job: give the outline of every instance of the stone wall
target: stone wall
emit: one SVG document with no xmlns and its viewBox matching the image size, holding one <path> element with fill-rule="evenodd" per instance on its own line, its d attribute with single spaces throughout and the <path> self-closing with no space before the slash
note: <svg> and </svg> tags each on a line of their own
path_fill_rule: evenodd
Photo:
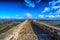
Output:
<svg viewBox="0 0 60 40">
<path fill-rule="evenodd" d="M 42 30 L 48 34 L 55 40 L 60 40 L 60 28 L 54 27 L 41 22 L 35 21 L 31 22 L 34 24 Z"/>
<path fill-rule="evenodd" d="M 24 31 L 24 27 L 26 27 L 28 20 L 27 20 L 20 25 L 17 25 L 21 27 L 18 28 L 18 31 L 17 29 L 13 35 L 9 40 L 17 40 L 19 34 L 23 32 Z"/>
<path fill-rule="evenodd" d="M 38 38 L 35 34 L 32 28 L 30 22 L 32 21 L 26 20 L 27 21 L 23 22 L 17 30 L 15 35 L 10 38 L 10 40 L 38 40 Z"/>
</svg>

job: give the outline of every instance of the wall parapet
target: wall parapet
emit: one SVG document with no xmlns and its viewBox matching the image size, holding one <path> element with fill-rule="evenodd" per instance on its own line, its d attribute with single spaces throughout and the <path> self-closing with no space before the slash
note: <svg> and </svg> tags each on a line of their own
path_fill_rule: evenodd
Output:
<svg viewBox="0 0 60 40">
<path fill-rule="evenodd" d="M 22 23 L 21 22 L 21 26 L 20 24 L 16 26 L 20 26 L 18 29 L 18 30 L 14 32 L 12 37 L 9 38 L 9 40 L 17 40 L 18 36 L 21 32 L 23 32 L 24 27 L 26 27 L 26 24 L 30 21 L 27 20 L 25 21 Z"/>
<path fill-rule="evenodd" d="M 36 21 L 31 22 L 34 24 L 42 30 L 47 33 L 52 37 L 55 39 L 53 40 L 60 40 L 60 28 L 48 25 L 44 23 Z"/>
</svg>

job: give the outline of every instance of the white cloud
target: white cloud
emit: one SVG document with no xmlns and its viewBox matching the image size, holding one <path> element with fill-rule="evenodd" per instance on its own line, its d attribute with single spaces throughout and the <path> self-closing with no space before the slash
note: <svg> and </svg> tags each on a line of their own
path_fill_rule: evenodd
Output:
<svg viewBox="0 0 60 40">
<path fill-rule="evenodd" d="M 0 18 L 6 19 L 10 19 L 12 17 L 8 16 L 0 16 Z"/>
<path fill-rule="evenodd" d="M 24 19 L 24 17 L 17 16 L 13 16 L 10 18 L 14 19 L 12 18 L 17 19 Z"/>
<path fill-rule="evenodd" d="M 16 18 L 17 17 L 20 15 L 16 14 Z"/>
<path fill-rule="evenodd" d="M 60 14 L 60 9 L 56 11 L 55 14 Z"/>
<path fill-rule="evenodd" d="M 12 18 L 9 16 L 4 17 L 7 19 L 8 19 Z"/>
<path fill-rule="evenodd" d="M 54 1 L 49 2 L 50 3 L 48 4 L 52 6 L 52 9 L 56 9 L 60 8 L 60 4 L 59 6 L 60 2 L 60 0 L 55 1 L 56 0 L 52 0 Z M 56 5 L 57 4 L 59 5 Z"/>
<path fill-rule="evenodd" d="M 59 18 L 60 18 L 60 15 L 57 15 L 54 17 Z"/>
<path fill-rule="evenodd" d="M 32 18 L 32 14 L 29 13 L 25 13 L 25 18 Z"/>
<path fill-rule="evenodd" d="M 4 18 L 6 17 L 0 16 L 0 18 Z"/>
<path fill-rule="evenodd" d="M 44 18 L 44 15 L 40 15 L 39 13 L 38 18 L 41 19 L 39 18 Z"/>
<path fill-rule="evenodd" d="M 24 19 L 24 17 L 18 17 L 18 19 Z"/>
<path fill-rule="evenodd" d="M 43 11 L 43 13 L 51 11 L 50 10 L 50 8 L 46 7 Z"/>
<path fill-rule="evenodd" d="M 60 18 L 60 15 L 38 15 L 38 19 L 53 19 Z"/>
<path fill-rule="evenodd" d="M 24 17 L 20 17 L 19 15 L 19 17 L 13 16 L 0 16 L 1 19 L 24 19 Z"/>
<path fill-rule="evenodd" d="M 53 15 L 38 15 L 39 20 L 40 18 L 47 19 L 51 19 L 56 17 Z"/>
<path fill-rule="evenodd" d="M 53 6 L 52 8 L 56 10 L 56 9 L 60 8 L 60 6 Z"/>
<path fill-rule="evenodd" d="M 60 18 L 60 15 L 47 15 L 44 17 L 52 19 L 54 18 L 58 18 L 56 19 Z"/>
<path fill-rule="evenodd" d="M 55 16 L 53 15 L 47 15 L 44 17 L 48 18 L 52 19 L 50 18 L 55 18 Z"/>
</svg>

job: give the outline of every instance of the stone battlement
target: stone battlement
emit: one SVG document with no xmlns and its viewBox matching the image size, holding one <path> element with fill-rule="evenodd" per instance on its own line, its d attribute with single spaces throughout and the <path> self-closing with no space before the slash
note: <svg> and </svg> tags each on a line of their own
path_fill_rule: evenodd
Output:
<svg viewBox="0 0 60 40">
<path fill-rule="evenodd" d="M 60 40 L 60 28 L 48 25 L 44 23 L 36 21 L 31 22 L 34 24 L 42 30 L 47 33 L 52 37 L 55 39 L 53 40 Z"/>
</svg>

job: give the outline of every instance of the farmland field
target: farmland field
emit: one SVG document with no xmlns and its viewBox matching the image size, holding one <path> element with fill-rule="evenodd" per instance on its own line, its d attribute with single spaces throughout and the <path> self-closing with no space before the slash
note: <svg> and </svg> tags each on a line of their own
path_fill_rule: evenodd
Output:
<svg viewBox="0 0 60 40">
<path fill-rule="evenodd" d="M 46 40 L 52 40 L 53 38 L 49 36 L 49 34 L 45 33 L 43 30 L 39 29 L 40 28 L 33 23 L 33 21 L 28 21 L 25 23 L 25 21 L 21 21 L 21 20 L 0 20 L 0 40 L 8 40 L 12 35 L 16 35 L 16 32 L 17 30 L 20 30 L 20 34 L 19 33 L 18 40 L 22 39 L 22 40 L 26 40 L 26 37 L 28 40 L 40 40 L 40 39 L 43 39 L 44 40 L 46 39 Z M 60 27 L 59 23 L 60 24 L 60 21 L 39 21 L 39 22 L 42 22 L 48 24 L 48 25 L 56 26 L 56 27 Z M 21 24 L 23 22 L 23 24 L 24 26 L 22 26 L 22 27 L 20 25 L 23 25 Z M 22 28 L 21 30 L 19 29 L 21 27 Z M 24 23 L 25 23 L 25 24 Z M 41 26 L 40 26 L 41 27 Z"/>
<path fill-rule="evenodd" d="M 47 21 L 39 21 L 45 23 L 52 26 L 59 27 L 60 29 L 60 21 L 59 20 L 53 21 L 49 21 L 51 20 Z"/>
<path fill-rule="evenodd" d="M 11 35 L 12 35 L 14 30 L 18 28 L 17 25 L 23 22 L 24 21 L 12 20 L 0 20 L 0 40 L 5 40 L 6 39 Z"/>
</svg>

